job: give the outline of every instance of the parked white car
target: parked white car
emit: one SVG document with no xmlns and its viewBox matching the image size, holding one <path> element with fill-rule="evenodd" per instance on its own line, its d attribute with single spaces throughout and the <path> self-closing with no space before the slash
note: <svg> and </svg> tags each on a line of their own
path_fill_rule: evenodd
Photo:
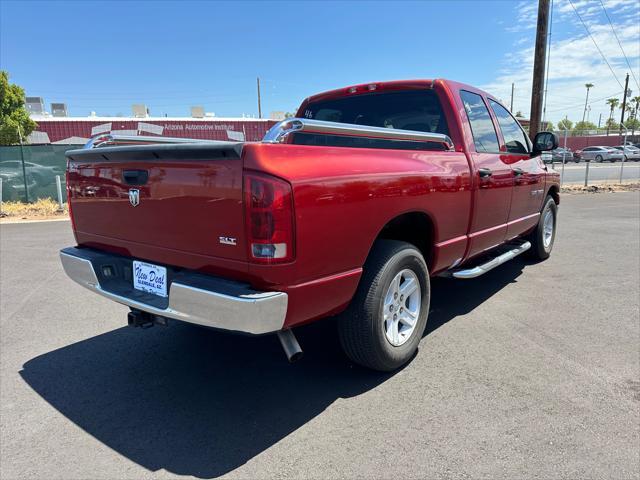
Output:
<svg viewBox="0 0 640 480">
<path fill-rule="evenodd" d="M 626 161 L 640 161 L 640 149 L 632 145 L 628 145 L 624 146 L 619 146 L 613 147 L 618 150 L 623 152 Z"/>
<path fill-rule="evenodd" d="M 599 162 L 608 161 L 610 162 L 621 161 L 625 158 L 623 152 L 608 146 L 590 146 L 576 152 L 584 161 L 594 161 Z"/>
</svg>

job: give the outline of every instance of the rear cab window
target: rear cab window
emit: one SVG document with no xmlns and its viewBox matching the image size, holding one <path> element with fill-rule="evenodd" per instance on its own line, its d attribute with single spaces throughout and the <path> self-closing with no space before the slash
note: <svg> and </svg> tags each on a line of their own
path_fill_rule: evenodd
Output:
<svg viewBox="0 0 640 480">
<path fill-rule="evenodd" d="M 307 105 L 303 113 L 304 118 L 325 121 L 403 130 L 408 130 L 449 135 L 449 131 L 439 99 L 434 90 L 409 90 L 369 93 L 312 102 Z M 293 144 L 374 148 L 391 148 L 421 150 L 442 150 L 446 147 L 436 142 L 422 142 L 364 138 L 335 135 L 322 135 L 300 132 L 293 135 Z"/>
<path fill-rule="evenodd" d="M 517 154 L 530 154 L 530 142 L 518 122 L 512 116 L 507 109 L 492 99 L 489 100 L 490 105 L 496 117 L 506 145 L 507 152 Z"/>
<path fill-rule="evenodd" d="M 477 152 L 482 153 L 500 153 L 499 144 L 495 127 L 486 105 L 482 97 L 477 94 L 463 90 L 461 90 L 460 94 L 471 128 L 475 146 Z"/>
</svg>

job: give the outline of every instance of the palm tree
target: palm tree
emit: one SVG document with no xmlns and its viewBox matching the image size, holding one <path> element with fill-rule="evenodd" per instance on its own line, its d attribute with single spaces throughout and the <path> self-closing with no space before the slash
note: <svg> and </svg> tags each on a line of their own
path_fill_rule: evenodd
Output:
<svg viewBox="0 0 640 480">
<path fill-rule="evenodd" d="M 634 118 L 637 118 L 640 106 L 640 96 L 636 96 L 631 99 L 631 102 L 635 103 L 635 107 Z"/>
<path fill-rule="evenodd" d="M 624 124 L 627 128 L 630 124 L 631 131 L 631 135 L 635 136 L 636 110 L 632 104 L 632 98 L 629 102 L 626 106 L 627 117 Z"/>
<path fill-rule="evenodd" d="M 586 83 L 585 86 L 587 90 L 586 95 L 585 105 L 584 109 L 582 123 L 583 121 L 584 123 L 587 110 L 587 105 L 588 101 L 589 93 L 590 88 L 594 87 L 594 84 L 590 83 Z"/>
<path fill-rule="evenodd" d="M 612 118 L 613 118 L 614 109 L 618 106 L 620 102 L 619 99 L 615 98 L 611 98 L 606 100 L 606 102 L 610 107 L 610 113 L 609 122 L 607 122 L 607 135 L 609 135 L 609 130 Z"/>
<path fill-rule="evenodd" d="M 640 106 L 640 96 L 637 96 L 630 99 L 630 104 L 633 103 L 635 104 L 635 108 L 630 108 L 630 117 L 628 117 L 633 119 L 632 126 L 632 136 L 636 135 L 635 134 L 635 128 L 637 124 L 637 120 Z"/>
</svg>

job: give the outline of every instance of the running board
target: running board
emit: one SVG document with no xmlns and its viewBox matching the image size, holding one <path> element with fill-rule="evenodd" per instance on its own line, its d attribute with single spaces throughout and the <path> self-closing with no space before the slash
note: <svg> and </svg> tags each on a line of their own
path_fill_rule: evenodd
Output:
<svg viewBox="0 0 640 480">
<path fill-rule="evenodd" d="M 531 244 L 528 240 L 523 243 L 483 264 L 467 269 L 456 270 L 450 273 L 452 277 L 460 279 L 471 279 L 482 275 L 502 264 L 512 259 L 531 248 Z"/>
</svg>

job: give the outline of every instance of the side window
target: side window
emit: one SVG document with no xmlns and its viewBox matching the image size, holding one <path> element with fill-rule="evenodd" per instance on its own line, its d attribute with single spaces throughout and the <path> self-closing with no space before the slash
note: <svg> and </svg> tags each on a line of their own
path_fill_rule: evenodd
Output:
<svg viewBox="0 0 640 480">
<path fill-rule="evenodd" d="M 478 152 L 484 152 L 499 153 L 499 146 L 496 132 L 488 110 L 481 96 L 467 91 L 461 91 L 460 93 L 471 128 L 477 153 Z"/>
<path fill-rule="evenodd" d="M 503 135 L 507 150 L 510 153 L 526 154 L 529 153 L 528 142 L 524 133 L 519 124 L 503 106 L 492 100 L 489 100 L 491 106 L 496 116 Z"/>
</svg>

